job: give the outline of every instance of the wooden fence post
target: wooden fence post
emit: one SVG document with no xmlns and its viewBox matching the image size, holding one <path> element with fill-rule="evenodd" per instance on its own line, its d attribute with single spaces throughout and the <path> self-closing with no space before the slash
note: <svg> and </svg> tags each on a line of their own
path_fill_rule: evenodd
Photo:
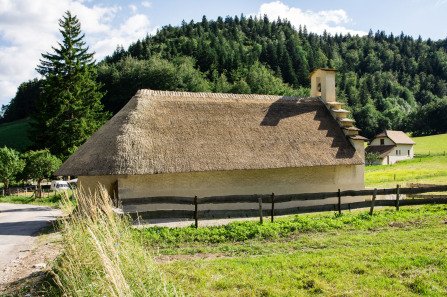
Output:
<svg viewBox="0 0 447 297">
<path fill-rule="evenodd" d="M 398 183 L 396 190 L 396 211 L 399 211 L 399 207 L 400 191 L 400 186 Z"/>
<path fill-rule="evenodd" d="M 195 223 L 195 227 L 197 230 L 198 226 L 198 198 L 196 195 L 194 198 L 195 212 L 194 210 Z"/>
<path fill-rule="evenodd" d="M 338 211 L 340 215 L 341 213 L 341 192 L 339 188 L 338 190 Z"/>
<path fill-rule="evenodd" d="M 376 198 L 377 187 L 376 189 L 375 187 L 373 194 L 373 196 L 371 202 L 370 215 L 372 216 L 373 214 L 374 206 Z"/>
<path fill-rule="evenodd" d="M 273 192 L 271 195 L 271 221 L 273 224 L 274 220 L 274 206 L 275 196 Z"/>
<path fill-rule="evenodd" d="M 263 224 L 263 215 L 262 202 L 262 198 L 258 198 L 259 207 L 260 223 L 261 224 Z"/>
</svg>

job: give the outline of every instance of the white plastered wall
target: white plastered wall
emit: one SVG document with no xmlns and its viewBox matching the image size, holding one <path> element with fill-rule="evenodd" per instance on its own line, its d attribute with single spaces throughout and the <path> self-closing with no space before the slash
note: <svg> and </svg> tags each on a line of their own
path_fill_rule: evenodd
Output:
<svg viewBox="0 0 447 297">
<path fill-rule="evenodd" d="M 325 71 L 318 69 L 312 74 L 311 79 L 311 96 L 314 97 L 321 96 L 324 102 L 336 102 L 335 75 L 335 71 Z M 319 89 L 319 84 L 321 87 L 321 92 Z"/>
<path fill-rule="evenodd" d="M 388 154 L 389 158 L 390 164 L 394 164 L 399 161 L 408 159 L 412 159 L 414 155 L 413 149 L 413 145 L 409 144 L 399 144 Z M 386 163 L 386 157 L 385 160 L 385 165 Z"/>
<path fill-rule="evenodd" d="M 373 141 L 369 144 L 375 146 L 381 145 L 380 140 L 382 139 L 384 140 L 384 144 L 382 145 L 394 145 L 396 144 L 387 137 L 381 137 L 373 139 Z"/>
<path fill-rule="evenodd" d="M 118 179 L 119 197 L 124 205 L 127 198 L 157 197 L 163 196 L 202 197 L 231 195 L 276 194 L 274 195 L 319 192 L 334 192 L 338 190 L 349 190 L 364 189 L 364 170 L 363 165 L 342 165 L 338 166 L 317 166 L 313 167 L 251 170 L 219 171 L 166 174 L 145 175 L 109 176 L 79 177 L 79 181 L 85 189 L 94 189 L 98 183 L 105 183 L 106 188 L 113 192 L 113 183 Z M 162 209 L 187 209 L 192 210 L 193 206 L 183 205 L 153 204 L 134 206 L 124 206 L 124 211 L 139 212 Z M 248 203 L 237 203 L 229 205 L 200 205 L 201 209 L 252 209 L 255 205 Z M 324 201 L 308 201 L 285 203 L 277 206 L 277 208 L 284 208 L 296 206 L 305 206 L 329 203 L 333 204 L 337 203 L 337 198 L 331 198 Z M 343 197 L 343 202 L 364 201 L 364 197 Z"/>
</svg>

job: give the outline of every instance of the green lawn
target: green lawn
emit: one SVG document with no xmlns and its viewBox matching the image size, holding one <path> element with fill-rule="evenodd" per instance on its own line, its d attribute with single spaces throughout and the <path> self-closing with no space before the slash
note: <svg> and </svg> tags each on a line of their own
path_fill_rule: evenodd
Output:
<svg viewBox="0 0 447 297">
<path fill-rule="evenodd" d="M 28 133 L 27 131 L 30 125 L 30 120 L 20 120 L 12 122 L 1 124 L 0 127 L 0 147 L 6 146 L 22 152 L 26 151 L 32 144 L 31 140 L 28 137 Z"/>
<path fill-rule="evenodd" d="M 416 142 L 414 149 L 415 154 L 443 154 L 447 153 L 447 134 L 439 134 L 441 135 L 436 135 L 420 137 L 415 137 L 411 138 Z"/>
<path fill-rule="evenodd" d="M 296 230 L 283 236 L 266 239 L 261 235 L 252 239 L 234 242 L 230 233 L 226 241 L 214 244 L 194 240 L 162 249 L 153 249 L 161 268 L 174 283 L 178 290 L 190 296 L 386 296 L 445 296 L 447 292 L 447 239 L 447 206 L 425 206 L 403 208 L 398 212 L 392 209 L 377 211 L 373 218 L 361 212 L 346 213 L 342 216 L 328 215 L 298 216 L 287 219 L 292 220 L 310 219 L 330 226 L 324 232 L 315 229 L 304 232 Z"/>
<path fill-rule="evenodd" d="M 447 156 L 438 155 L 440 156 L 431 156 L 402 161 L 396 164 L 392 165 L 365 166 L 365 186 L 381 188 L 394 187 L 398 184 L 404 186 L 408 183 L 444 184 L 447 184 Z"/>
</svg>

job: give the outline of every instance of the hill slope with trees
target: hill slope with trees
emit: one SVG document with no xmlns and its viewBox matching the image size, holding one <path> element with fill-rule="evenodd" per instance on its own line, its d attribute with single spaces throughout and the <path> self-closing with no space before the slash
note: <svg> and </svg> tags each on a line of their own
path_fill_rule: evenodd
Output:
<svg viewBox="0 0 447 297">
<path fill-rule="evenodd" d="M 447 132 L 446 118 L 447 114 L 447 39 L 437 41 L 417 39 L 403 34 L 396 36 L 378 32 L 362 36 L 318 34 L 307 32 L 306 27 L 294 28 L 287 20 L 246 17 L 242 15 L 209 21 L 204 16 L 201 22 L 183 22 L 181 26 L 176 27 L 169 25 L 161 28 L 155 36 L 149 36 L 130 45 L 128 49 L 118 47 L 115 52 L 99 63 L 97 81 L 103 84 L 102 91 L 106 93 L 102 100 L 105 110 L 115 113 L 141 88 L 201 92 L 253 93 L 302 96 L 310 96 L 308 75 L 314 68 L 327 67 L 338 69 L 337 82 L 337 100 L 346 102 L 364 136 L 371 137 L 385 129 L 398 129 L 418 135 L 427 135 Z M 22 105 L 18 102 L 28 88 L 30 95 L 41 82 L 31 81 L 23 84 L 9 106 L 4 108 L 5 120 L 12 116 L 11 107 Z"/>
</svg>

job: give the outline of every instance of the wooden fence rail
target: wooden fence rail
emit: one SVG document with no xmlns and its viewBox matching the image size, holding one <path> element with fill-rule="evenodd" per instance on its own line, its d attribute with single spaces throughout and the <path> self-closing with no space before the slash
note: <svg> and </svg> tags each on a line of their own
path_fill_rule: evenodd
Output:
<svg viewBox="0 0 447 297">
<path fill-rule="evenodd" d="M 275 195 L 275 203 L 280 203 L 296 201 L 321 200 L 329 198 L 344 197 L 349 196 L 353 197 L 364 196 L 372 196 L 375 189 L 369 189 L 367 190 L 350 190 L 337 192 L 306 193 L 283 195 Z M 218 204 L 241 203 L 251 203 L 258 202 L 258 198 L 261 198 L 263 203 L 271 203 L 271 194 L 266 194 L 258 195 L 241 195 L 215 196 L 198 198 L 198 204 Z M 173 204 L 194 205 L 194 197 L 182 197 L 176 196 L 174 197 L 168 196 L 166 197 L 127 198 L 120 201 L 124 204 L 129 205 L 160 204 Z M 421 188 L 400 188 L 400 194 L 417 194 L 429 192 L 440 192 L 447 191 L 447 185 L 440 186 L 433 186 Z M 396 188 L 390 188 L 386 189 L 377 189 L 377 195 L 389 195 L 396 194 Z"/>
<path fill-rule="evenodd" d="M 447 191 L 447 185 L 426 185 L 423 187 L 398 188 L 337 191 L 336 192 L 307 193 L 283 195 L 268 194 L 216 196 L 198 198 L 197 196 L 193 197 L 161 197 L 129 198 L 120 200 L 123 206 L 129 205 L 162 204 L 170 204 L 194 206 L 194 210 L 181 210 L 177 209 L 167 210 L 159 210 L 129 213 L 133 217 L 138 217 L 144 219 L 164 219 L 175 218 L 194 219 L 197 228 L 199 219 L 211 219 L 245 217 L 255 217 L 270 216 L 273 223 L 274 216 L 329 211 L 337 211 L 340 213 L 344 210 L 371 207 L 370 213 L 372 214 L 375 206 L 394 206 L 398 210 L 399 206 L 412 205 L 435 204 L 447 204 L 447 196 L 434 197 L 429 199 L 406 199 L 402 200 L 399 198 L 401 194 L 416 196 L 416 194 L 431 192 L 442 192 Z M 198 206 L 208 204 L 233 204 L 236 203 L 252 203 L 255 208 L 251 209 L 223 210 L 199 210 Z M 278 204 L 296 201 L 311 201 L 327 199 L 329 198 L 338 198 L 337 203 L 324 204 L 311 206 L 304 206 L 284 208 L 277 208 Z M 343 203 L 342 198 L 348 196 L 352 197 L 365 196 L 373 196 L 372 200 L 359 202 Z M 396 200 L 377 200 L 376 197 L 382 195 L 396 195 Z M 271 209 L 263 209 L 262 203 L 271 203 Z"/>
</svg>

